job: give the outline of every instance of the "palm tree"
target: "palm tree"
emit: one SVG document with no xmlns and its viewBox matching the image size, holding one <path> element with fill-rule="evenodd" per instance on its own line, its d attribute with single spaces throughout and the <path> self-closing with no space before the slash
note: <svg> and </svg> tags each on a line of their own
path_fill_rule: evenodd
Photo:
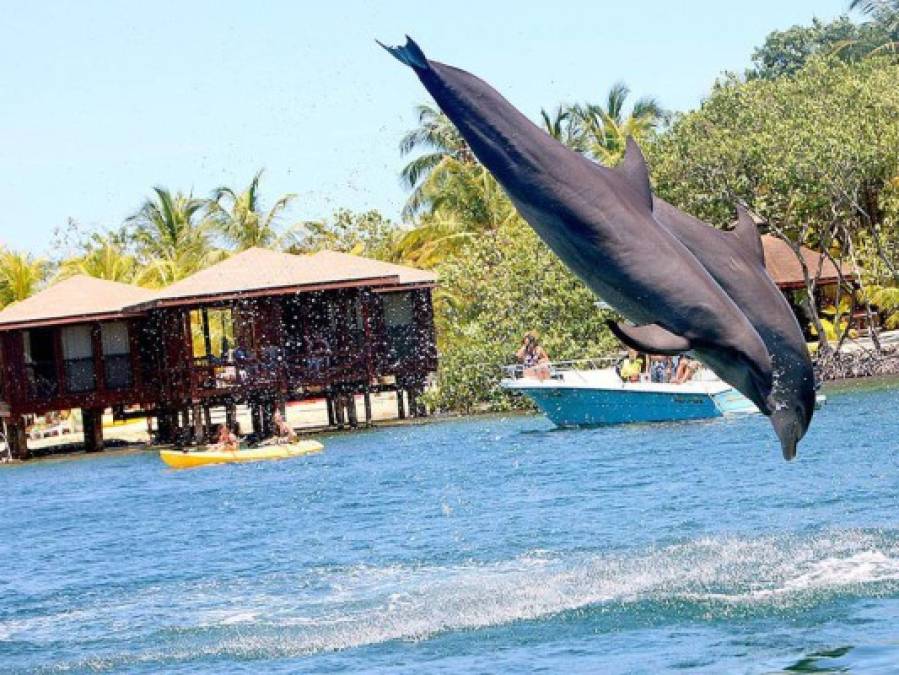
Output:
<svg viewBox="0 0 899 675">
<path fill-rule="evenodd" d="M 851 0 L 849 4 L 849 11 L 857 11 L 872 18 L 872 23 L 886 34 L 879 39 L 885 39 L 885 42 L 871 51 L 871 55 L 886 52 L 899 52 L 899 0 Z"/>
<path fill-rule="evenodd" d="M 213 249 L 210 240 L 210 221 L 202 217 L 208 202 L 179 192 L 174 195 L 164 187 L 153 187 L 155 196 L 145 201 L 140 210 L 125 222 L 134 227 L 133 236 L 140 261 L 147 267 L 141 278 L 144 284 L 158 286 L 183 278 L 224 257 L 222 252 Z"/>
<path fill-rule="evenodd" d="M 212 198 L 208 204 L 208 213 L 220 232 L 232 246 L 238 250 L 245 250 L 252 247 L 269 247 L 275 245 L 279 238 L 276 228 L 277 218 L 297 195 L 292 193 L 286 194 L 279 198 L 267 213 L 262 212 L 259 196 L 259 183 L 264 170 L 260 169 L 255 175 L 246 189 L 239 193 L 225 186 L 220 187 L 213 191 Z"/>
<path fill-rule="evenodd" d="M 569 147 L 579 152 L 584 150 L 581 135 L 578 128 L 577 120 L 574 116 L 572 106 L 559 105 L 552 114 L 541 108 L 541 118 L 544 129 L 554 138 Z"/>
<path fill-rule="evenodd" d="M 400 143 L 400 152 L 403 157 L 419 150 L 419 155 L 406 164 L 401 173 L 401 182 L 412 191 L 403 212 L 403 217 L 408 220 L 432 206 L 432 201 L 443 191 L 448 175 L 460 165 L 472 166 L 477 163 L 473 153 L 459 132 L 446 115 L 431 106 L 425 104 L 417 106 L 418 126 L 405 135 Z"/>
<path fill-rule="evenodd" d="M 0 249 L 0 308 L 10 303 L 23 300 L 36 292 L 46 278 L 49 271 L 49 264 L 46 260 L 33 258 L 32 254 L 4 249 Z"/>
<path fill-rule="evenodd" d="M 78 274 L 86 275 L 103 279 L 125 283 L 132 283 L 138 274 L 138 267 L 136 258 L 124 251 L 123 247 L 110 237 L 96 236 L 94 240 L 83 255 L 65 260 L 61 263 L 58 277 L 64 278 Z"/>
<path fill-rule="evenodd" d="M 610 88 L 604 105 L 587 103 L 570 107 L 572 123 L 576 124 L 581 146 L 586 153 L 601 163 L 608 165 L 615 165 L 623 155 L 627 136 L 633 136 L 638 139 L 645 137 L 655 130 L 666 114 L 654 97 L 642 97 L 635 102 L 629 113 L 625 114 L 626 101 L 630 93 L 629 87 L 623 82 L 619 81 Z"/>
</svg>

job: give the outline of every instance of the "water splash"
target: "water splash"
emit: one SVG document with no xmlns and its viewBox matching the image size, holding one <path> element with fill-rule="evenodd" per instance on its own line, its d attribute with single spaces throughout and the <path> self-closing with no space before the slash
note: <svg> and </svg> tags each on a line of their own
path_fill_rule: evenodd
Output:
<svg viewBox="0 0 899 675">
<path fill-rule="evenodd" d="M 192 618 L 153 637 L 163 648 L 66 665 L 102 670 L 137 663 L 175 663 L 222 656 L 245 659 L 295 657 L 398 640 L 425 640 L 449 631 L 473 630 L 525 621 L 543 620 L 572 611 L 610 610 L 623 614 L 651 611 L 657 621 L 672 623 L 699 618 L 706 621 L 776 612 L 796 612 L 840 598 L 881 597 L 899 595 L 899 531 L 838 530 L 806 535 L 701 538 L 678 544 L 611 554 L 530 552 L 513 559 L 486 563 L 471 562 L 455 565 L 400 565 L 327 568 L 211 589 L 161 588 L 141 602 L 158 603 L 177 597 L 179 615 Z"/>
</svg>

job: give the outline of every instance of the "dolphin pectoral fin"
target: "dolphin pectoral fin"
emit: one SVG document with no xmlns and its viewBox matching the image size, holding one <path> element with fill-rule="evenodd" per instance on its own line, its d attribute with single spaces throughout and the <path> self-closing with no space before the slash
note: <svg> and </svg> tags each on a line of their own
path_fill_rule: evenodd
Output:
<svg viewBox="0 0 899 675">
<path fill-rule="evenodd" d="M 414 69 L 425 70 L 430 67 L 426 58 L 420 47 L 407 35 L 406 37 L 407 41 L 404 46 L 388 46 L 376 40 L 378 44 L 390 53 L 402 63 Z"/>
<path fill-rule="evenodd" d="M 763 266 L 765 262 L 764 251 L 758 228 L 754 220 L 746 209 L 741 205 L 737 205 L 737 221 L 732 231 L 733 236 L 737 239 L 745 250 L 750 251 L 752 256 L 756 258 Z"/>
<path fill-rule="evenodd" d="M 607 325 L 616 337 L 627 346 L 642 352 L 664 355 L 673 355 L 683 353 L 691 349 L 691 344 L 686 338 L 676 335 L 656 324 L 650 324 L 639 326 L 630 326 L 625 324 L 608 321 Z"/>
<path fill-rule="evenodd" d="M 648 169 L 642 152 L 639 146 L 632 136 L 628 136 L 626 140 L 625 151 L 623 159 L 613 170 L 625 179 L 628 184 L 638 195 L 651 212 L 653 208 L 653 199 Z"/>
</svg>

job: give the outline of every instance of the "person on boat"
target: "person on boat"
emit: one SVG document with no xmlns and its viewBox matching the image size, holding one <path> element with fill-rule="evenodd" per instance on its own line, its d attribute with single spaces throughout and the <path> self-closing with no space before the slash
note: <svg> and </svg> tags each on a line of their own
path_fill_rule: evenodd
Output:
<svg viewBox="0 0 899 675">
<path fill-rule="evenodd" d="M 666 383 L 671 380 L 672 368 L 671 356 L 655 355 L 650 355 L 650 378 L 653 383 Z"/>
<path fill-rule="evenodd" d="M 550 360 L 546 352 L 540 344 L 536 332 L 529 331 L 524 334 L 522 345 L 516 353 L 516 357 L 524 367 L 524 377 L 534 377 L 541 380 L 547 379 L 550 375 L 549 364 Z"/>
<path fill-rule="evenodd" d="M 682 356 L 678 364 L 676 374 L 674 380 L 674 384 L 682 384 L 692 379 L 695 374 L 698 370 L 700 366 L 700 362 L 687 356 Z"/>
<path fill-rule="evenodd" d="M 628 348 L 627 357 L 620 362 L 618 366 L 618 371 L 619 375 L 624 382 L 638 382 L 643 369 L 643 359 L 639 357 L 638 351 Z"/>
<path fill-rule="evenodd" d="M 221 424 L 219 427 L 219 432 L 216 444 L 216 449 L 236 452 L 239 448 L 239 441 L 236 435 L 230 430 L 226 424 Z"/>
<path fill-rule="evenodd" d="M 279 442 L 285 440 L 289 443 L 293 443 L 297 441 L 297 435 L 293 429 L 288 425 L 279 409 L 276 409 L 273 416 L 273 421 L 275 432 Z"/>
</svg>

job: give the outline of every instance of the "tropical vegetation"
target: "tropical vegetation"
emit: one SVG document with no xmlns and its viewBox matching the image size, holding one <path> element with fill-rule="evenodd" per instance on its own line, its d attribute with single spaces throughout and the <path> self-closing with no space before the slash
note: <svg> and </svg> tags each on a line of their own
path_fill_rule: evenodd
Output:
<svg viewBox="0 0 899 675">
<path fill-rule="evenodd" d="M 898 0 L 850 0 L 847 16 L 771 32 L 753 54 L 744 74 L 723 74 L 697 110 L 672 114 L 650 95 L 632 101 L 630 89 L 621 81 L 593 101 L 554 105 L 540 110 L 536 120 L 552 136 L 593 161 L 613 165 L 620 160 L 628 135 L 638 138 L 647 156 L 657 194 L 717 226 L 727 227 L 736 203 L 744 203 L 795 250 L 802 244 L 822 250 L 833 260 L 862 270 L 860 289 L 843 288 L 831 307 L 819 312 L 813 302 L 817 270 L 806 269 L 805 301 L 811 332 L 818 335 L 823 349 L 838 349 L 848 334 L 848 308 L 861 307 L 880 316 L 888 329 L 899 325 L 899 4 Z M 399 141 L 400 177 L 409 194 L 398 223 L 375 211 L 337 210 L 329 217 L 293 223 L 284 222 L 298 200 L 291 192 L 264 204 L 260 169 L 244 188 L 218 187 L 205 197 L 157 186 L 125 222 L 108 231 L 90 233 L 60 259 L 49 260 L 0 247 L 0 306 L 24 298 L 54 279 L 79 273 L 156 288 L 181 279 L 235 252 L 259 245 L 303 254 L 327 248 L 434 269 L 441 278 L 435 306 L 441 360 L 432 402 L 446 409 L 503 408 L 516 404 L 497 387 L 501 366 L 511 360 L 524 330 L 537 329 L 548 352 L 555 359 L 576 359 L 604 353 L 615 345 L 604 323 L 611 316 L 520 218 L 507 196 L 445 115 L 429 103 L 416 108 L 417 124 Z"/>
</svg>

